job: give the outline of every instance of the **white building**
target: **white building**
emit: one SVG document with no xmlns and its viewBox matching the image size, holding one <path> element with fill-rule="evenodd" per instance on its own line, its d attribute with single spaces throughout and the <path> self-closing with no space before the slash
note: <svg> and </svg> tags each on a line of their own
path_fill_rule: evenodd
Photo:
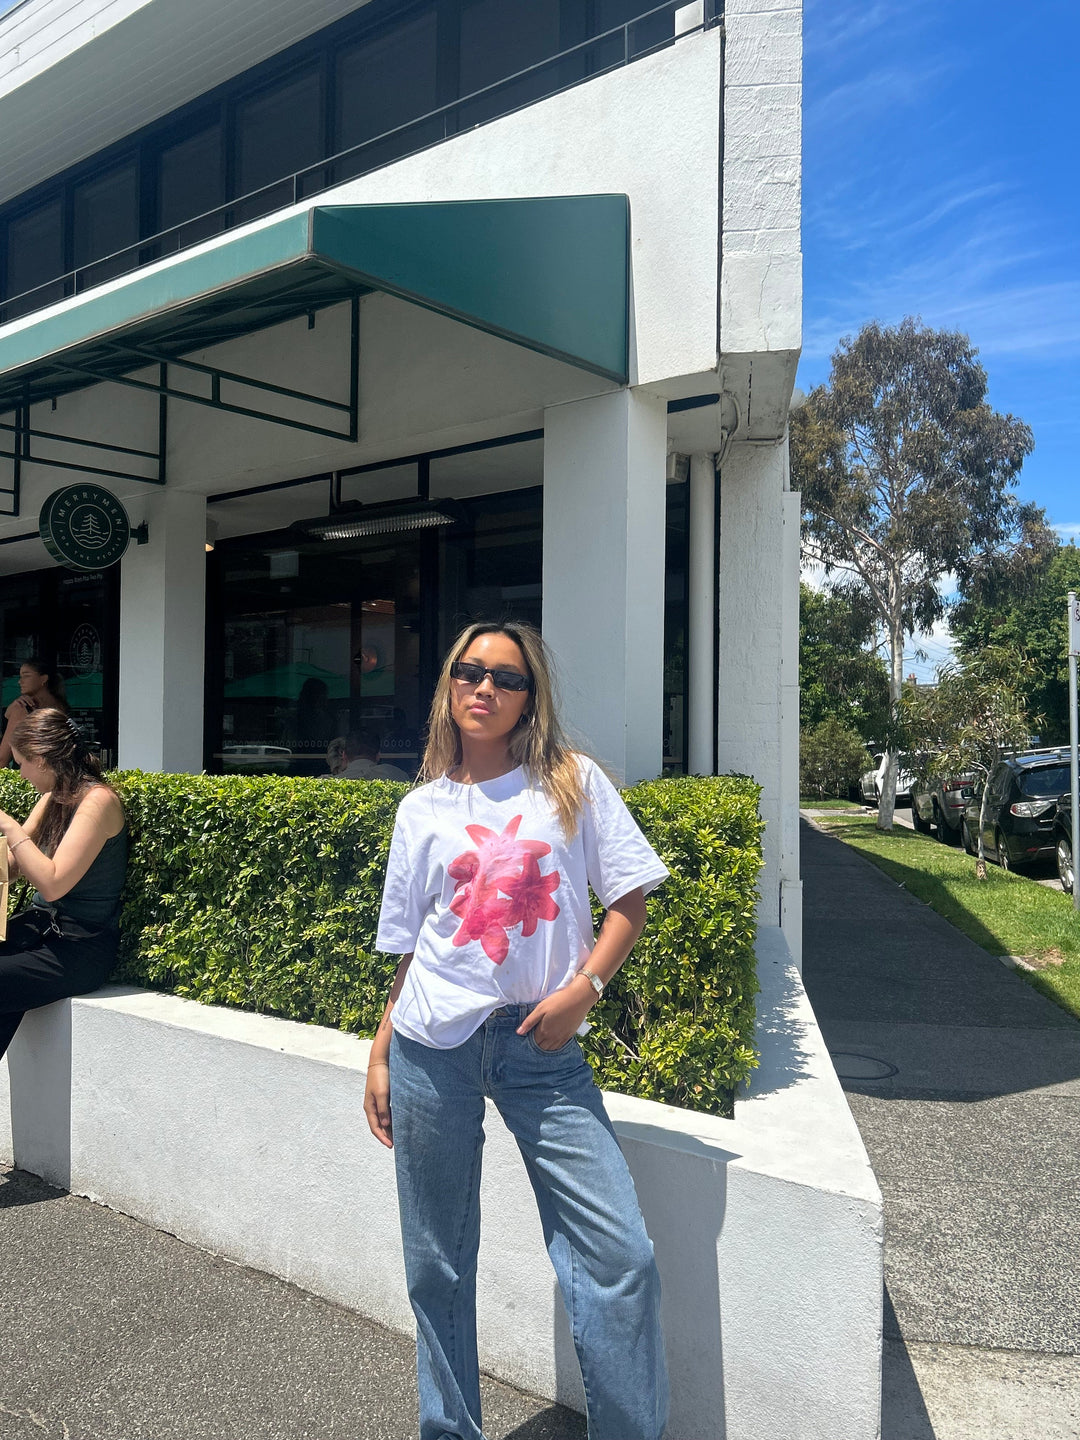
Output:
<svg viewBox="0 0 1080 1440">
<path fill-rule="evenodd" d="M 21 661 L 38 654 L 67 677 L 73 710 L 121 766 L 194 771 L 246 765 L 315 773 L 328 738 L 353 723 L 378 729 L 388 757 L 413 765 L 439 656 L 461 621 L 504 614 L 540 621 L 561 662 L 568 715 L 585 744 L 627 782 L 669 771 L 748 771 L 763 784 L 767 831 L 761 919 L 799 940 L 796 804 L 798 504 L 787 485 L 786 420 L 800 342 L 800 0 L 681 0 L 368 0 L 23 0 L 0 15 L 0 638 L 7 696 Z M 105 486 L 146 534 L 112 568 L 76 572 L 56 565 L 38 534 L 42 504 L 62 487 Z"/>
</svg>

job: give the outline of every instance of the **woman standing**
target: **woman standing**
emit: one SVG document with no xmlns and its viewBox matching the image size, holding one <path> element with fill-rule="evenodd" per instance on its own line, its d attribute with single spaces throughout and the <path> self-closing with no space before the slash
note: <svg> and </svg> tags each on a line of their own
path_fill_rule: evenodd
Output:
<svg viewBox="0 0 1080 1440">
<path fill-rule="evenodd" d="M 0 831 L 8 842 L 11 867 L 36 886 L 30 909 L 10 919 L 6 939 L 0 946 L 0 1056 L 6 1051 L 26 1010 L 97 989 L 106 981 L 118 954 L 120 899 L 126 873 L 128 836 L 121 800 L 103 777 L 98 759 L 89 752 L 75 722 L 56 709 L 41 709 L 17 722 L 12 736 L 14 759 L 41 797 L 23 824 L 0 810 Z"/>
<path fill-rule="evenodd" d="M 11 736 L 14 725 L 34 710 L 50 708 L 67 713 L 64 681 L 60 675 L 51 673 L 48 667 L 39 659 L 24 661 L 20 667 L 19 678 L 20 693 L 5 709 L 5 728 L 0 743 L 0 769 L 8 767 L 12 758 Z"/>
<path fill-rule="evenodd" d="M 475 1316 L 480 1167 L 485 1097 L 491 1097 L 517 1141 L 536 1197 L 550 1257 L 563 1293 L 585 1382 L 590 1440 L 659 1440 L 667 1418 L 667 1381 L 659 1319 L 659 1280 L 630 1175 L 575 1035 L 644 927 L 646 894 L 668 874 L 597 765 L 569 747 L 556 715 L 549 661 L 540 634 L 526 625 L 480 624 L 467 628 L 451 648 L 435 691 L 420 786 L 399 807 L 386 879 L 377 945 L 403 956 L 371 1051 L 365 1099 L 369 1127 L 395 1154 L 407 1281 L 417 1324 L 421 1440 L 482 1440 Z M 589 902 L 590 885 L 608 911 L 595 944 Z"/>
</svg>

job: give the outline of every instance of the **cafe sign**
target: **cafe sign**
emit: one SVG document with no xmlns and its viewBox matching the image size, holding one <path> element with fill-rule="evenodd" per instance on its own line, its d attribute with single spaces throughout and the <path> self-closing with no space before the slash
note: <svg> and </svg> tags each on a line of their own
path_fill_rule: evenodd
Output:
<svg viewBox="0 0 1080 1440">
<path fill-rule="evenodd" d="M 45 502 L 39 515 L 39 533 L 50 555 L 61 565 L 78 572 L 100 571 L 118 562 L 126 552 L 131 536 L 131 529 L 125 507 L 111 492 L 92 484 L 77 484 L 55 491 Z"/>
</svg>

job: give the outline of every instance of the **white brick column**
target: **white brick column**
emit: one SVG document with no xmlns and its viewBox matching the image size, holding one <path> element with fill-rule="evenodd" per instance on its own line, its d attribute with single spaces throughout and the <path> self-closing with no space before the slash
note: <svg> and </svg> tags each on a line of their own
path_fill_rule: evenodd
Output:
<svg viewBox="0 0 1080 1440">
<path fill-rule="evenodd" d="M 604 396 L 556 407 L 545 412 L 543 573 L 543 631 L 559 662 L 566 717 L 577 739 L 626 783 L 659 775 L 662 765 L 662 734 L 667 421 L 666 401 L 628 389 Z"/>
<path fill-rule="evenodd" d="M 132 506 L 132 524 L 148 521 L 149 544 L 131 547 L 122 562 L 120 640 L 119 767 L 195 774 L 203 769 L 203 723 L 205 631 L 206 503 L 202 495 L 165 489 L 148 496 L 142 507 Z"/>
<path fill-rule="evenodd" d="M 783 926 L 796 960 L 802 951 L 798 835 L 798 625 L 799 497 L 788 489 L 787 439 L 768 445 L 732 444 L 720 471 L 721 536 L 719 578 L 719 770 L 749 773 L 762 785 L 761 811 L 766 824 L 759 913 L 763 924 Z"/>
</svg>

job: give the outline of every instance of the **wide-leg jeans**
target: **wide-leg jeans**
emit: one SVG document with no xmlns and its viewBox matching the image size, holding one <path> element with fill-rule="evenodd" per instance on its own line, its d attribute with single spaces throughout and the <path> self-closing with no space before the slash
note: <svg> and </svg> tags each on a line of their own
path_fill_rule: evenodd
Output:
<svg viewBox="0 0 1080 1440">
<path fill-rule="evenodd" d="M 495 1012 L 465 1044 L 449 1050 L 434 1049 L 394 1034 L 390 1057 L 391 1109 L 406 1277 L 416 1321 L 421 1440 L 483 1440 L 476 1335 L 475 1285 L 480 1229 L 479 1197 L 485 1097 L 491 1097 L 520 1148 L 537 1202 L 547 1247 L 564 1299 L 583 1376 L 590 1440 L 661 1440 L 667 1416 L 668 1388 L 660 1321 L 660 1282 L 631 1177 L 589 1067 L 575 1039 L 556 1052 L 543 1051 L 532 1036 L 515 1033 L 531 1005 L 512 1005 Z"/>
</svg>

